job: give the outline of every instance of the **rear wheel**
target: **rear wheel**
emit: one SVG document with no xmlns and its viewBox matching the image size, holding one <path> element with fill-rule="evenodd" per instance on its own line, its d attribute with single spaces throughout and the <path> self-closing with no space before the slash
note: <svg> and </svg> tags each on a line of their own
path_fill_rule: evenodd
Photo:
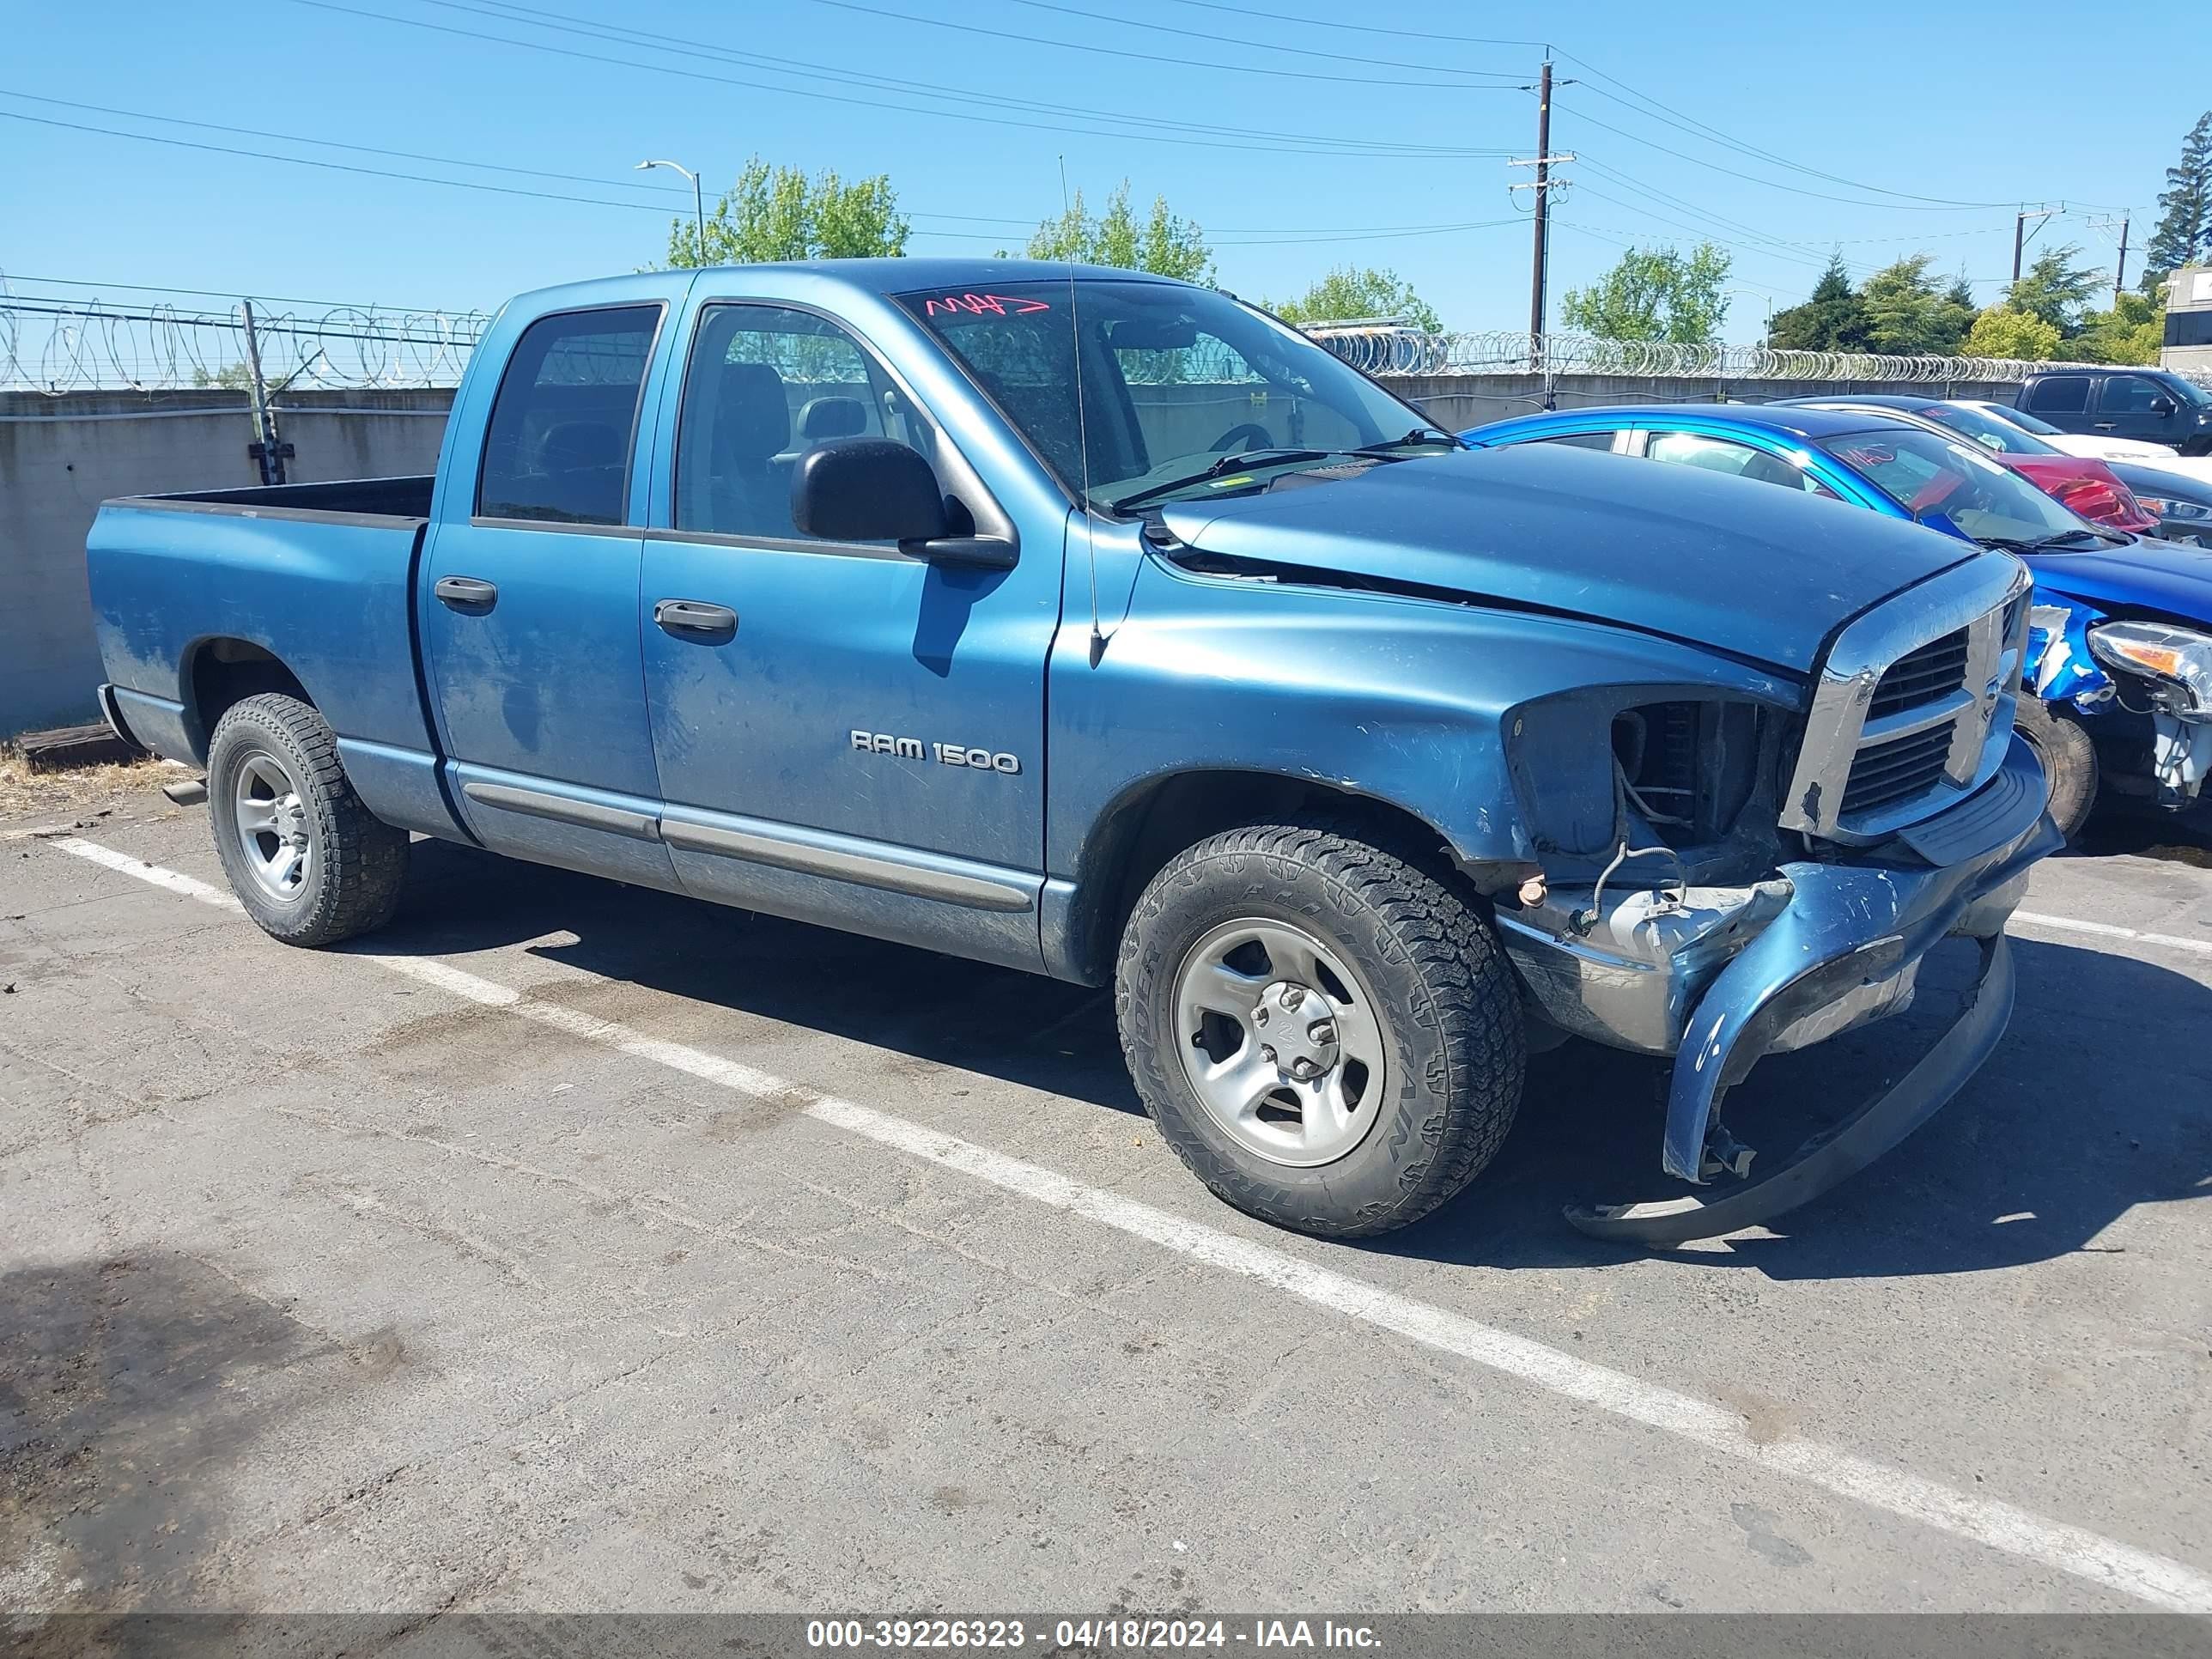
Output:
<svg viewBox="0 0 2212 1659">
<path fill-rule="evenodd" d="M 1449 886 L 1407 861 L 1345 830 L 1279 824 L 1227 831 L 1180 854 L 1146 888 L 1124 933 L 1115 984 L 1123 1048 L 1139 1094 L 1164 1139 L 1213 1192 L 1242 1210 L 1278 1224 L 1324 1236 L 1361 1237 L 1408 1224 L 1457 1195 L 1496 1153 L 1519 1102 L 1524 1065 L 1522 1016 L 1512 975 L 1487 921 Z"/>
<path fill-rule="evenodd" d="M 210 741 L 207 788 L 216 849 L 234 891 L 249 916 L 270 935 L 289 944 L 315 947 L 381 927 L 395 910 L 405 875 L 409 836 L 374 817 L 355 793 L 340 763 L 334 733 L 313 707 L 294 696 L 270 692 L 246 698 L 224 713 Z"/>
<path fill-rule="evenodd" d="M 2048 811 L 2057 830 L 2070 842 L 2087 819 L 2099 790 L 2099 763 L 2093 738 L 2075 718 L 2033 697 L 2022 696 L 2016 712 L 2016 729 L 2039 757 L 2050 786 Z"/>
</svg>

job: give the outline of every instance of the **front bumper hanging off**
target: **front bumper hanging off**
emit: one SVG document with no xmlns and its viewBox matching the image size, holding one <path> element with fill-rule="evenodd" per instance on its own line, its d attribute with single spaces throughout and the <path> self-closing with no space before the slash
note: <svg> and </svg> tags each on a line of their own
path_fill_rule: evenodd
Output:
<svg viewBox="0 0 2212 1659">
<path fill-rule="evenodd" d="M 1996 1044 L 2008 1021 L 2014 985 L 2003 928 L 2024 890 L 2028 866 L 2063 843 L 2044 811 L 2045 791 L 2040 767 L 2016 738 L 2004 765 L 1987 786 L 1941 817 L 1899 833 L 1898 854 L 1880 863 L 1793 862 L 1780 868 L 1790 891 L 1782 908 L 1705 982 L 1686 1015 L 1669 1085 L 1662 1161 L 1664 1170 L 1698 1190 L 1652 1201 L 1570 1206 L 1566 1218 L 1589 1235 L 1659 1246 L 1717 1236 L 1784 1212 L 1828 1189 L 1900 1141 L 1954 1095 Z M 1719 1130 L 1719 1104 L 1765 1054 L 1799 1047 L 1906 1006 L 1923 957 L 1950 935 L 1981 941 L 1981 969 L 1961 1014 L 1929 1051 L 1895 1085 L 1745 1179 L 1709 1152 L 1737 1150 Z M 1586 1031 L 1594 988 L 1607 1020 L 1620 1021 L 1620 988 L 1583 967 L 1579 1012 Z M 1680 991 L 1662 970 L 1635 979 L 1650 998 Z M 1560 986 L 1555 961 L 1550 984 L 1532 986 L 1555 1015 Z M 1520 961 L 1530 943 L 1524 931 L 1508 948 Z"/>
</svg>

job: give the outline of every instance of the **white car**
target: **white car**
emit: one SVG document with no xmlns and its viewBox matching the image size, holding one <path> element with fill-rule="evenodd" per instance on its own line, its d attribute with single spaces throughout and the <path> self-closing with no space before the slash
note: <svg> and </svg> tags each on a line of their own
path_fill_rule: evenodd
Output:
<svg viewBox="0 0 2212 1659">
<path fill-rule="evenodd" d="M 2178 459 L 2178 452 L 2172 446 L 2094 434 L 2069 434 L 2032 414 L 2008 404 L 1987 400 L 1954 399 L 1948 401 L 2002 420 L 2039 438 L 2053 447 L 2074 455 L 2108 460 L 2119 459 L 2146 464 Z"/>
</svg>

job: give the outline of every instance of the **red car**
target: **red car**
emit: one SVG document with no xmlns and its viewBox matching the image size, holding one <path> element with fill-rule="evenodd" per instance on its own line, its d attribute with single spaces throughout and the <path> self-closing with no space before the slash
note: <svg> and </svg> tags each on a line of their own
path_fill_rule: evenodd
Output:
<svg viewBox="0 0 2212 1659">
<path fill-rule="evenodd" d="M 2134 533 L 2156 535 L 2160 520 L 2145 507 L 2103 460 L 2069 454 L 2004 422 L 1968 406 L 1920 397 L 1896 394 L 1867 394 L 1852 397 L 1805 398 L 1781 400 L 1788 404 L 1832 409 L 1853 409 L 1920 422 L 1972 441 L 2075 514 L 2093 522 Z"/>
</svg>

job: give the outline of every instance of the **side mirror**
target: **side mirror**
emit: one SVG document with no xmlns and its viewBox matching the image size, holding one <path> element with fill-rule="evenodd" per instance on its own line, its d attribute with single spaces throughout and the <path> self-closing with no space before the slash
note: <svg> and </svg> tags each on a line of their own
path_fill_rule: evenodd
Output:
<svg viewBox="0 0 2212 1659">
<path fill-rule="evenodd" d="M 2160 417 L 2169 417 L 2176 412 L 2177 405 L 2169 397 L 2160 395 L 2154 398 L 2149 404 L 2150 412 Z"/>
<path fill-rule="evenodd" d="M 943 536 L 949 526 L 942 494 L 932 467 L 918 452 L 905 445 L 886 440 L 859 438 L 825 441 L 803 453 L 793 467 L 790 489 L 793 522 L 802 535 L 826 540 L 856 542 L 927 540 Z"/>
<path fill-rule="evenodd" d="M 790 500 L 793 523 L 801 535 L 834 542 L 896 542 L 905 553 L 934 562 L 1009 568 L 1014 562 L 1014 544 L 993 538 L 954 535 L 944 494 L 930 463 L 909 446 L 883 439 L 848 438 L 822 442 L 801 454 L 793 470 Z"/>
</svg>

